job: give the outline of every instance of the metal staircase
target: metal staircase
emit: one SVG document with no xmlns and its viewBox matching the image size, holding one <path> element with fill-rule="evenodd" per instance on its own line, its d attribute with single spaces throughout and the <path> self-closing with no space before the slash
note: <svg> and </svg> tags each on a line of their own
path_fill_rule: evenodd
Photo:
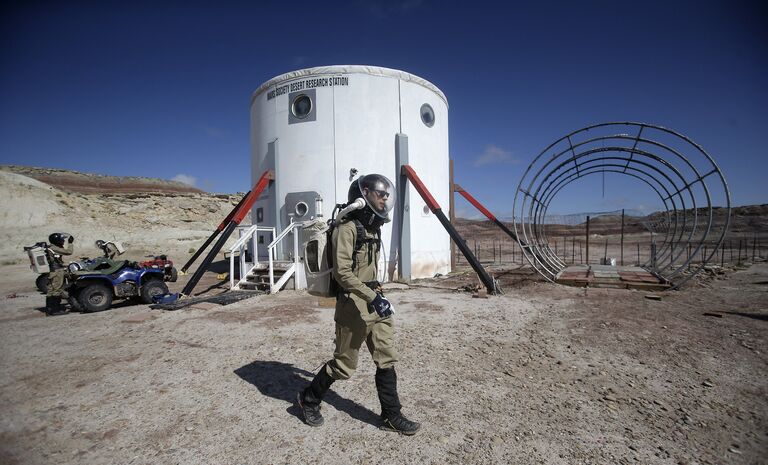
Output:
<svg viewBox="0 0 768 465">
<path fill-rule="evenodd" d="M 246 290 L 255 290 L 271 292 L 272 286 L 270 282 L 270 272 L 268 263 L 257 263 L 246 276 L 244 280 L 239 281 L 237 289 Z M 278 279 L 276 286 L 280 283 L 280 279 L 285 275 L 293 263 L 288 261 L 274 261 L 272 271 L 274 278 Z M 292 288 L 296 288 L 292 276 L 280 287 Z"/>
<path fill-rule="evenodd" d="M 275 238 L 275 227 L 262 227 L 255 225 L 241 231 L 241 235 L 237 242 L 229 250 L 230 266 L 230 290 L 265 290 L 273 294 L 286 287 L 296 289 L 306 289 L 306 278 L 304 272 L 303 258 L 299 252 L 299 239 L 304 222 L 292 222 Z M 257 248 L 256 240 L 258 231 L 265 231 L 270 232 L 274 238 L 267 248 L 268 261 L 266 263 L 258 261 L 258 253 L 253 253 Z M 293 231 L 293 260 L 288 261 L 276 259 L 276 247 Z M 235 261 L 236 257 L 238 261 L 239 280 L 235 280 Z M 246 249 L 249 244 L 251 253 L 246 253 Z"/>
</svg>

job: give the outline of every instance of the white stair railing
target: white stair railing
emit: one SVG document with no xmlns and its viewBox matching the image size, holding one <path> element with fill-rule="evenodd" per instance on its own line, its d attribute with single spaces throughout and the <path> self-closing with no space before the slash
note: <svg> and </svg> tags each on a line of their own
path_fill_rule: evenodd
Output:
<svg viewBox="0 0 768 465">
<path fill-rule="evenodd" d="M 258 260 L 257 237 L 257 232 L 262 231 L 271 232 L 271 237 L 275 236 L 275 227 L 261 227 L 257 225 L 253 225 L 243 232 L 241 231 L 241 236 L 230 249 L 229 255 L 230 261 L 230 286 L 231 290 L 240 289 L 240 285 L 246 281 L 248 276 L 254 269 L 260 265 Z M 239 273 L 240 279 L 236 284 L 235 279 L 235 256 L 238 255 L 239 269 Z M 245 249 L 249 242 L 252 258 L 250 262 L 246 260 Z M 272 258 L 270 255 L 270 266 L 272 262 Z"/>
<path fill-rule="evenodd" d="M 292 222 L 275 238 L 275 227 L 260 227 L 256 225 L 249 227 L 230 249 L 230 285 L 232 290 L 240 289 L 240 285 L 247 281 L 247 277 L 255 268 L 259 267 L 256 239 L 257 231 L 270 231 L 274 239 L 267 247 L 270 294 L 277 293 L 291 277 L 295 277 L 295 289 L 306 289 L 306 278 L 303 265 L 303 261 L 299 249 L 299 239 L 305 222 Z M 276 283 L 274 277 L 274 269 L 276 258 L 276 248 L 285 237 L 293 231 L 293 262 Z M 237 251 L 239 255 L 239 262 L 240 280 L 235 282 L 234 274 L 235 267 L 234 258 Z M 253 262 L 248 262 L 245 258 L 245 248 L 249 241 Z"/>
<path fill-rule="evenodd" d="M 268 245 L 269 267 L 270 293 L 277 293 L 295 273 L 295 289 L 306 289 L 306 279 L 303 266 L 299 252 L 299 238 L 305 222 L 292 222 Z M 286 270 L 276 284 L 274 280 L 274 267 L 273 260 L 275 247 L 292 231 L 294 231 L 293 238 L 293 264 Z"/>
</svg>

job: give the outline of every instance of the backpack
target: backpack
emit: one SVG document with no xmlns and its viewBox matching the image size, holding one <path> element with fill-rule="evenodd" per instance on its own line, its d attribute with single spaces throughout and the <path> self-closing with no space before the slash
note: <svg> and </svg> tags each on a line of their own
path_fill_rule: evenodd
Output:
<svg viewBox="0 0 768 465">
<path fill-rule="evenodd" d="M 308 236 L 303 244 L 305 273 L 307 284 L 307 289 L 310 294 L 327 297 L 337 297 L 343 290 L 336 281 L 332 272 L 334 261 L 332 242 L 332 235 L 337 226 L 336 221 L 332 218 L 326 222 L 321 218 L 304 227 L 304 233 Z M 367 243 L 375 243 L 378 252 L 381 246 L 380 229 L 375 239 L 365 239 L 365 229 L 361 222 L 356 219 L 352 219 L 356 227 L 356 237 L 353 255 L 352 271 L 357 268 L 357 252 Z M 344 205 L 337 205 L 333 215 L 337 210 L 344 207 Z"/>
</svg>

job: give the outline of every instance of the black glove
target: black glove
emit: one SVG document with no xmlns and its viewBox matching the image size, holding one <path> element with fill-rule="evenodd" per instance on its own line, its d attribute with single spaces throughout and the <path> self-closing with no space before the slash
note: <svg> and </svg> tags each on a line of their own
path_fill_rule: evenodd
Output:
<svg viewBox="0 0 768 465">
<path fill-rule="evenodd" d="M 388 300 L 377 293 L 375 298 L 369 305 L 368 303 L 368 308 L 374 311 L 382 318 L 386 318 L 390 316 L 395 313 L 394 308 Z"/>
</svg>

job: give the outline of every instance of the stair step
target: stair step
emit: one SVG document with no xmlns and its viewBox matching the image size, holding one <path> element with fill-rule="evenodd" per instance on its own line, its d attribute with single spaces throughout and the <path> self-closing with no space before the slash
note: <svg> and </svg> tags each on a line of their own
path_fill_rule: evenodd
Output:
<svg viewBox="0 0 768 465">
<path fill-rule="evenodd" d="M 257 290 L 262 291 L 269 290 L 269 286 L 270 287 L 268 283 L 261 283 L 243 282 L 245 283 L 240 283 L 239 287 L 243 290 Z"/>
<path fill-rule="evenodd" d="M 247 278 L 259 278 L 264 277 L 268 279 L 270 273 L 266 272 L 261 272 L 253 271 L 246 275 Z M 279 279 L 279 277 L 285 274 L 285 271 L 280 270 L 276 270 L 275 269 L 274 274 L 275 279 Z"/>
<path fill-rule="evenodd" d="M 273 261 L 273 270 L 287 270 L 292 264 L 293 266 L 293 261 Z M 253 268 L 255 272 L 256 271 L 268 271 L 269 267 L 268 262 L 260 262 Z"/>
</svg>

